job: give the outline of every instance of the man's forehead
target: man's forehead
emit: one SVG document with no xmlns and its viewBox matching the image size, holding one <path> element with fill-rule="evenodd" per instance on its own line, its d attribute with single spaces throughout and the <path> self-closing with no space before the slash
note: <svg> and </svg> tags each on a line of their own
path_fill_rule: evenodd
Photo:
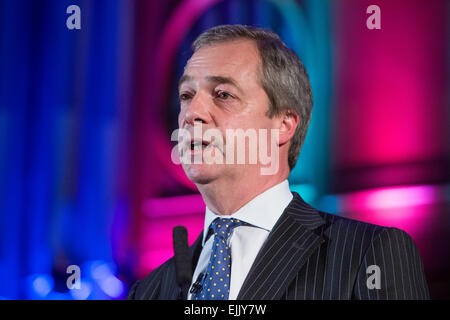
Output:
<svg viewBox="0 0 450 320">
<path fill-rule="evenodd" d="M 259 66 L 259 55 L 255 44 L 249 40 L 240 40 L 208 45 L 197 50 L 188 61 L 184 69 L 184 74 L 180 79 L 179 84 L 186 81 L 205 80 L 209 81 L 213 80 L 236 79 L 242 76 L 247 76 L 256 72 Z"/>
</svg>

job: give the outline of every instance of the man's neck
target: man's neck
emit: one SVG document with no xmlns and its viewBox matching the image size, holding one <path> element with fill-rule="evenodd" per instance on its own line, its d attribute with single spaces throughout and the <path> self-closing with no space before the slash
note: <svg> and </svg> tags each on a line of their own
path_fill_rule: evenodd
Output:
<svg viewBox="0 0 450 320">
<path fill-rule="evenodd" d="M 246 183 L 246 181 L 239 180 L 234 183 L 218 181 L 213 182 L 206 185 L 197 185 L 198 189 L 201 193 L 207 207 L 212 211 L 218 215 L 230 215 L 234 213 L 257 196 L 265 191 L 287 179 L 287 177 L 279 177 L 275 178 L 273 177 L 268 179 L 260 179 L 257 184 L 253 183 Z"/>
</svg>

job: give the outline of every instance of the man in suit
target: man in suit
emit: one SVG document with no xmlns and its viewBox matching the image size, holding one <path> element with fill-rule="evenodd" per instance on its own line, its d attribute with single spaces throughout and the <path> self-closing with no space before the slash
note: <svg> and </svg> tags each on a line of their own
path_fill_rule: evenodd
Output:
<svg viewBox="0 0 450 320">
<path fill-rule="evenodd" d="M 180 154 L 183 167 L 189 179 L 195 183 L 206 204 L 204 231 L 190 248 L 193 271 L 192 284 L 187 296 L 191 300 L 217 299 L 429 299 L 428 290 L 419 253 L 412 239 L 401 230 L 368 224 L 321 212 L 311 207 L 296 193 L 290 193 L 287 179 L 296 162 L 307 131 L 312 110 L 312 92 L 307 72 L 297 55 L 285 45 L 276 34 L 259 28 L 237 25 L 213 27 L 201 34 L 193 44 L 194 53 L 188 62 L 179 83 L 180 112 L 178 126 L 192 134 L 198 125 L 207 130 L 211 129 L 222 134 L 224 139 L 190 138 L 181 143 Z M 137 281 L 130 290 L 128 299 L 177 299 L 180 294 L 173 257 L 148 275 L 145 279 Z M 269 132 L 259 143 L 258 147 L 275 137 L 276 144 L 271 153 L 271 165 L 276 168 L 269 174 L 262 173 L 267 161 L 242 162 L 228 161 L 204 162 L 191 160 L 204 158 L 206 154 L 216 159 L 222 159 L 232 153 L 252 152 L 250 139 L 239 148 L 231 144 L 231 136 L 225 134 L 230 130 L 234 132 Z"/>
</svg>

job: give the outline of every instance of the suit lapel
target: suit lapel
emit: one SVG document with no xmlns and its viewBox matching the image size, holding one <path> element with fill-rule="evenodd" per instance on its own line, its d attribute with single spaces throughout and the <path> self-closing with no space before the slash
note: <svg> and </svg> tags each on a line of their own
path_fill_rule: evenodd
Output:
<svg viewBox="0 0 450 320">
<path fill-rule="evenodd" d="M 325 223 L 317 211 L 304 202 L 298 194 L 294 192 L 294 198 L 285 210 L 270 233 L 268 238 L 258 254 L 242 286 L 237 298 L 239 300 L 251 300 L 278 299 L 282 295 L 310 256 L 320 245 L 324 240 L 321 236 L 315 233 L 314 229 Z"/>
</svg>

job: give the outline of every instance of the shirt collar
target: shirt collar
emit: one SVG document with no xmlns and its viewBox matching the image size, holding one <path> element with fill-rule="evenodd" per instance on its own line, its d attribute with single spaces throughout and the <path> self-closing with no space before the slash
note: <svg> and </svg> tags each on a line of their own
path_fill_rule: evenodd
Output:
<svg viewBox="0 0 450 320">
<path fill-rule="evenodd" d="M 225 218 L 233 218 L 241 220 L 259 228 L 266 230 L 270 232 L 285 209 L 292 200 L 293 196 L 289 188 L 289 184 L 287 180 L 284 181 L 272 187 L 254 198 L 234 213 L 232 215 L 222 216 L 217 215 L 207 207 L 205 211 L 205 218 L 203 234 L 203 240 L 202 244 L 204 245 L 207 237 L 210 224 L 218 217 Z"/>
</svg>

